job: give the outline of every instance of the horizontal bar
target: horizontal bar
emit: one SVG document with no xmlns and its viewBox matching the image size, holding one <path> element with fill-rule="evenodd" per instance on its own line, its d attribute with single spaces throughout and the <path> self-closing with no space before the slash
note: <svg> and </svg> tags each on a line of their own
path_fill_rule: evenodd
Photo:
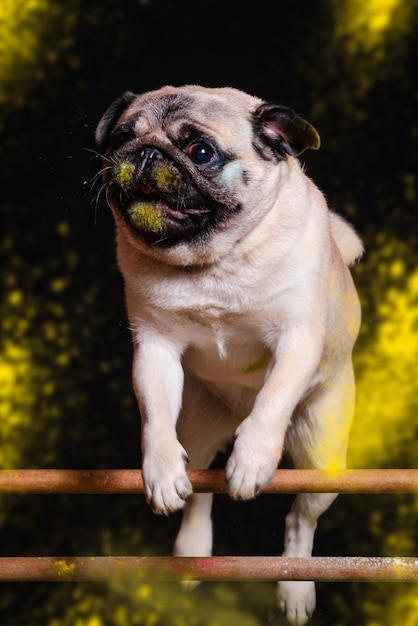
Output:
<svg viewBox="0 0 418 626">
<path fill-rule="evenodd" d="M 145 492 L 141 470 L 0 470 L 0 493 L 67 494 L 132 494 Z M 352 470 L 336 471 L 283 469 L 275 472 L 271 482 L 262 489 L 262 493 L 326 492 L 333 493 L 418 493 L 418 470 L 409 469 L 397 470 Z M 190 470 L 188 474 L 193 486 L 193 491 L 197 493 L 209 492 L 218 493 L 227 493 L 224 470 Z"/>
<path fill-rule="evenodd" d="M 300 558 L 266 557 L 120 557 L 24 557 L 18 558 L 6 557 L 0 558 L 0 582 L 59 582 L 102 581 L 111 578 L 126 578 L 144 581 L 184 581 L 191 580 L 214 581 L 262 581 L 293 580 L 313 580 L 324 582 L 418 582 L 418 558 L 405 557 L 401 558 L 367 557 L 322 557 Z"/>
</svg>

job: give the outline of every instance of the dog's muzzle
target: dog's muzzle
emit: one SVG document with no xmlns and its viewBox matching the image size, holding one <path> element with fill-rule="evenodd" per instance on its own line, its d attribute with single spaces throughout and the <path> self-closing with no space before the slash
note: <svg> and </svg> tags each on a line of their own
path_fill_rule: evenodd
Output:
<svg viewBox="0 0 418 626">
<path fill-rule="evenodd" d="M 189 240 L 205 234 L 219 219 L 221 205 L 199 191 L 188 173 L 179 167 L 175 162 L 154 146 L 143 146 L 136 151 L 123 155 L 109 172 L 107 184 L 111 202 L 134 233 L 152 244 L 171 245 L 179 241 Z"/>
<path fill-rule="evenodd" d="M 162 161 L 164 158 L 161 152 L 157 148 L 151 147 L 145 147 L 140 150 L 137 156 L 137 175 L 140 177 L 143 171 L 144 171 L 148 164 L 154 163 L 158 161 Z"/>
</svg>

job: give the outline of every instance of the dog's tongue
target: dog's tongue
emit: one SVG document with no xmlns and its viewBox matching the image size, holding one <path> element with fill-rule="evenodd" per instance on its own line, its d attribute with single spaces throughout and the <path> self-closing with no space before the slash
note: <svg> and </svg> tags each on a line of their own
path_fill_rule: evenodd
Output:
<svg viewBox="0 0 418 626">
<path fill-rule="evenodd" d="M 152 191 L 148 186 L 143 183 L 140 184 L 140 189 L 142 193 L 147 194 L 147 195 L 152 193 Z"/>
</svg>

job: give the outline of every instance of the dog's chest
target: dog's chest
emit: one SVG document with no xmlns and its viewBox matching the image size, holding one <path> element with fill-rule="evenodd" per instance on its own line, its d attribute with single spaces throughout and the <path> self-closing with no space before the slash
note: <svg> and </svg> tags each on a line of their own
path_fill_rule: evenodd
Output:
<svg viewBox="0 0 418 626">
<path fill-rule="evenodd" d="M 204 316 L 193 313 L 188 314 L 189 324 L 185 325 L 183 332 L 187 333 L 188 347 L 183 356 L 183 363 L 200 378 L 215 383 L 227 382 L 254 388 L 259 388 L 264 378 L 266 369 L 271 357 L 271 353 L 263 343 L 258 329 L 246 320 L 237 315 L 211 316 L 206 311 Z"/>
</svg>

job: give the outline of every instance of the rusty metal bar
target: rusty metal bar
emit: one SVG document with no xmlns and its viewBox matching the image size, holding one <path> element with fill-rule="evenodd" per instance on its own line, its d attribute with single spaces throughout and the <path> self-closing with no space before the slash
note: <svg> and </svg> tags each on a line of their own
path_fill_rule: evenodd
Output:
<svg viewBox="0 0 418 626">
<path fill-rule="evenodd" d="M 143 493 L 144 489 L 141 470 L 0 470 L 0 493 L 65 494 L 128 494 Z M 418 493 L 418 470 L 407 469 L 399 470 L 348 470 L 331 472 L 322 470 L 304 470 L 285 469 L 276 471 L 271 482 L 262 489 L 262 493 L 326 492 L 337 493 Z M 193 470 L 188 472 L 195 493 L 211 492 L 216 493 L 227 493 L 224 470 Z"/>
<path fill-rule="evenodd" d="M 389 582 L 418 582 L 418 558 L 410 557 L 389 558 L 379 557 L 319 557 L 305 558 L 259 557 L 114 557 L 0 557 L 0 582 L 33 582 L 98 581 L 116 577 L 147 581 L 177 581 L 181 580 L 236 581 L 314 580 L 324 582 L 360 581 Z M 46 494 L 58 493 L 77 494 L 126 494 L 143 493 L 144 489 L 141 470 L 1 470 L 0 475 L 0 492 Z M 351 470 L 332 472 L 313 470 L 278 470 L 263 493 L 330 492 L 347 493 L 418 493 L 418 470 Z M 188 472 L 195 492 L 226 493 L 225 475 L 222 470 L 196 470 Z"/>
<path fill-rule="evenodd" d="M 118 557 L 42 557 L 0 558 L 0 582 L 56 582 L 103 581 L 113 577 L 134 579 L 140 581 L 184 581 L 191 580 L 214 581 L 264 581 L 291 580 L 315 580 L 321 582 L 418 582 L 418 558 L 348 557 L 316 557 L 306 558 L 260 557 Z"/>
</svg>

